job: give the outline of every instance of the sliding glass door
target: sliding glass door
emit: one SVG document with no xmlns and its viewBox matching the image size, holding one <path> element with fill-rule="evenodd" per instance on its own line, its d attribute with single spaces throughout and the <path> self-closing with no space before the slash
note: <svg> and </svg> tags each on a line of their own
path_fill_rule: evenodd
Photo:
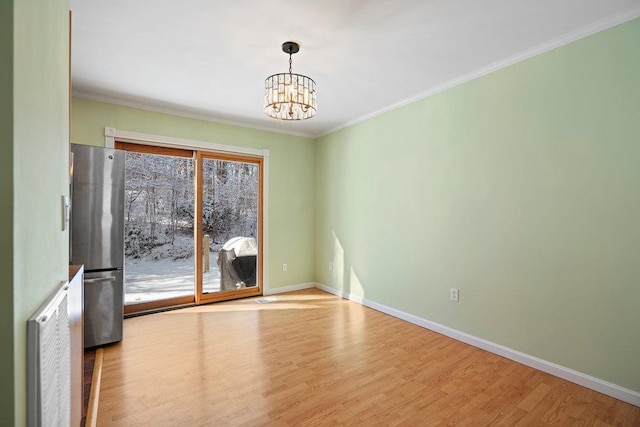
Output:
<svg viewBox="0 0 640 427">
<path fill-rule="evenodd" d="M 195 279 L 193 210 L 195 201 L 195 164 L 193 151 L 150 147 L 134 144 L 118 144 L 117 148 L 126 150 L 125 185 L 125 312 L 149 310 L 163 306 L 192 303 L 195 299 L 194 284 Z"/>
<path fill-rule="evenodd" d="M 171 306 L 194 303 L 203 303 L 262 294 L 262 158 L 156 147 L 118 142 L 116 148 L 126 150 L 125 205 L 125 313 L 133 313 Z"/>
<path fill-rule="evenodd" d="M 233 156 L 207 153 L 198 153 L 198 164 L 200 173 L 198 179 L 199 211 L 197 215 L 201 220 L 198 229 L 197 239 L 201 242 L 197 270 L 201 275 L 197 293 L 199 302 L 206 302 L 262 294 L 261 276 L 262 216 L 262 204 L 261 200 L 262 188 L 262 160 L 250 157 Z"/>
</svg>

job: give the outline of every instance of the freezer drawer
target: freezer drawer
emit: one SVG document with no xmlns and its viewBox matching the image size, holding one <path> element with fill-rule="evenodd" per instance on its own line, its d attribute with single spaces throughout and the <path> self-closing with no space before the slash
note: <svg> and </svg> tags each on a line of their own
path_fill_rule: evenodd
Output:
<svg viewBox="0 0 640 427">
<path fill-rule="evenodd" d="M 86 272 L 84 278 L 84 347 L 88 348 L 121 341 L 123 330 L 123 270 L 112 270 L 99 272 Z"/>
</svg>

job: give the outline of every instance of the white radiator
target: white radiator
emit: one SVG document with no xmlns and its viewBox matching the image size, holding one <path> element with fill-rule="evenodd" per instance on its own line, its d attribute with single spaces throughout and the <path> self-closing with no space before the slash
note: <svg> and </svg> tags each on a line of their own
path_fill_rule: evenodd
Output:
<svg viewBox="0 0 640 427">
<path fill-rule="evenodd" d="M 27 418 L 28 426 L 39 427 L 59 426 L 66 427 L 70 425 L 71 384 L 70 379 L 70 337 L 68 311 L 69 287 L 68 283 L 62 283 L 28 321 L 27 338 Z"/>
</svg>

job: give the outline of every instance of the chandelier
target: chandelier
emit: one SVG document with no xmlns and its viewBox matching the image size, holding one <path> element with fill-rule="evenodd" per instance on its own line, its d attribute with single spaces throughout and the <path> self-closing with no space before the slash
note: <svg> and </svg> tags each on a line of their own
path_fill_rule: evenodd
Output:
<svg viewBox="0 0 640 427">
<path fill-rule="evenodd" d="M 317 107 L 315 81 L 308 77 L 300 74 L 292 73 L 292 55 L 299 51 L 299 44 L 291 41 L 283 43 L 282 48 L 283 52 L 289 55 L 289 73 L 280 73 L 269 76 L 265 81 L 264 110 L 268 116 L 276 119 L 287 120 L 304 120 L 313 117 L 316 113 Z"/>
</svg>

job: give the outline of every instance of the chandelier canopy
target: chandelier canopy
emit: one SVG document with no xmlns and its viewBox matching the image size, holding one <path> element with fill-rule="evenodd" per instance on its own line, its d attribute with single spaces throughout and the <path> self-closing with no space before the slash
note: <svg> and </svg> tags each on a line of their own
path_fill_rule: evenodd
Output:
<svg viewBox="0 0 640 427">
<path fill-rule="evenodd" d="M 298 52 L 300 48 L 297 42 L 288 41 L 282 44 L 282 51 L 289 55 L 289 72 L 274 74 L 268 77 L 265 81 L 264 110 L 268 116 L 276 119 L 287 120 L 304 120 L 313 117 L 316 113 L 317 108 L 316 95 L 316 85 L 314 80 L 304 75 L 292 73 L 292 55 Z"/>
</svg>

